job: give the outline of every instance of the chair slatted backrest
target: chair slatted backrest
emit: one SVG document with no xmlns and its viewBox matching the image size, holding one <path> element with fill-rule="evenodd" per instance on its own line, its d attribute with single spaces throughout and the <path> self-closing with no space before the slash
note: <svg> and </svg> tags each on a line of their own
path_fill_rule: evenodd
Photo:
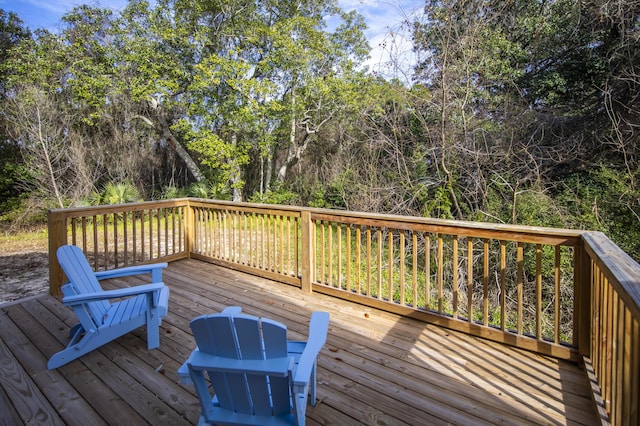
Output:
<svg viewBox="0 0 640 426">
<path fill-rule="evenodd" d="M 72 287 L 71 291 L 63 289 L 65 295 L 78 294 L 98 293 L 103 291 L 95 274 L 82 251 L 79 247 L 70 245 L 60 247 L 57 251 L 57 257 L 60 265 L 68 279 Z M 105 316 L 111 305 L 107 300 L 88 302 L 85 307 L 97 328 L 102 325 Z"/>
<path fill-rule="evenodd" d="M 242 360 L 265 360 L 273 358 L 282 358 L 287 356 L 286 326 L 277 322 L 242 314 L 236 315 L 215 314 L 194 319 L 190 324 L 199 349 L 202 352 L 221 357 Z M 209 371 L 211 382 L 220 406 L 238 413 L 266 416 L 273 415 L 277 416 L 289 413 L 291 409 L 290 390 L 290 377 L 276 377 L 265 375 Z"/>
</svg>

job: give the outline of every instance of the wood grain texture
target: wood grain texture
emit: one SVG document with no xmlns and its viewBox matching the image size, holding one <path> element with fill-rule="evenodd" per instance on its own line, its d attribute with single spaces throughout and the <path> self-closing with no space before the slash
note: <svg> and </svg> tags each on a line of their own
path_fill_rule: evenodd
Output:
<svg viewBox="0 0 640 426">
<path fill-rule="evenodd" d="M 200 408 L 192 386 L 179 384 L 176 371 L 196 345 L 189 328 L 189 321 L 198 315 L 220 311 L 231 304 L 241 306 L 246 314 L 264 316 L 287 325 L 289 339 L 305 340 L 307 336 L 309 314 L 316 310 L 330 311 L 331 317 L 328 340 L 319 357 L 318 380 L 318 405 L 307 409 L 307 424 L 468 425 L 514 424 L 523 425 L 596 425 L 599 419 L 591 398 L 589 383 L 579 364 L 540 355 L 424 323 L 418 320 L 316 293 L 305 293 L 298 288 L 192 259 L 173 262 L 165 271 L 164 280 L 171 289 L 169 312 L 162 324 L 160 349 L 147 351 L 145 328 L 140 328 L 47 375 L 46 359 L 65 345 L 69 327 L 74 324 L 73 313 L 52 296 L 44 296 L 22 303 L 0 308 L 0 331 L 3 371 L 0 383 L 0 404 L 9 405 L 7 412 L 25 419 L 45 415 L 70 424 L 66 413 L 74 403 L 74 414 L 99 419 L 85 424 L 195 424 Z M 105 288 L 110 289 L 140 284 L 142 278 L 128 277 L 105 281 Z M 20 350 L 11 350 L 12 345 L 22 345 Z M 57 395 L 62 389 L 67 396 Z"/>
</svg>

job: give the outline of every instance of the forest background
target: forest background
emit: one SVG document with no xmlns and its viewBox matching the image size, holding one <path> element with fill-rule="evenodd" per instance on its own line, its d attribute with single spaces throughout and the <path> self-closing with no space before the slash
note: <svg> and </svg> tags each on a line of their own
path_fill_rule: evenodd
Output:
<svg viewBox="0 0 640 426">
<path fill-rule="evenodd" d="M 638 261 L 640 255 L 640 0 L 507 0 L 460 0 L 428 1 L 418 16 L 395 25 L 411 31 L 417 61 L 410 74 L 386 79 L 363 66 L 369 52 L 362 15 L 341 10 L 335 2 L 315 0 L 161 0 L 153 3 L 133 0 L 121 12 L 81 5 L 63 17 L 59 32 L 27 29 L 19 16 L 0 10 L 0 225 L 6 234 L 45 223 L 47 209 L 188 196 L 309 206 L 441 218 L 597 230 L 604 232 Z"/>
</svg>

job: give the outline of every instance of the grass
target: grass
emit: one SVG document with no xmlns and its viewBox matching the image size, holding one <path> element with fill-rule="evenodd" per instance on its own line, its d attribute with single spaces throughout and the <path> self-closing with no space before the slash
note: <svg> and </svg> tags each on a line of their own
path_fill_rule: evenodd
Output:
<svg viewBox="0 0 640 426">
<path fill-rule="evenodd" d="M 6 232 L 0 235 L 0 252 L 3 256 L 8 255 L 22 253 L 48 251 L 48 231 L 46 227 L 42 227 L 28 231 L 20 231 L 16 233 L 10 233 Z"/>
</svg>

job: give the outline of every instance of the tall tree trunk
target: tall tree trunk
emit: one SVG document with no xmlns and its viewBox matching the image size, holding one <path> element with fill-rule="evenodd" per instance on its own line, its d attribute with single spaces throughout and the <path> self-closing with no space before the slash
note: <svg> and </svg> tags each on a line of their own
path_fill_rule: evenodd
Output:
<svg viewBox="0 0 640 426">
<path fill-rule="evenodd" d="M 267 156 L 264 161 L 266 162 L 266 171 L 264 185 L 264 189 L 267 194 L 270 190 L 270 186 L 273 172 L 272 168 L 273 166 L 273 160 L 271 155 L 267 155 Z"/>
<path fill-rule="evenodd" d="M 295 112 L 296 98 L 294 93 L 292 90 L 291 113 L 290 127 L 289 140 L 289 144 L 287 158 L 280 167 L 278 171 L 277 180 L 278 182 L 282 182 L 285 180 L 289 165 L 291 164 L 296 157 L 296 149 L 295 145 L 296 137 L 296 117 Z"/>
<path fill-rule="evenodd" d="M 233 202 L 242 202 L 241 172 L 241 171 L 237 161 L 234 157 L 229 160 L 230 165 L 229 178 L 233 194 Z M 232 144 L 234 147 L 234 151 L 237 144 L 237 136 L 235 133 L 232 137 Z"/>
<path fill-rule="evenodd" d="M 203 181 L 205 179 L 197 164 L 186 150 L 174 136 L 166 120 L 161 111 L 157 111 L 157 119 L 161 127 L 162 135 L 167 141 L 169 145 L 183 161 L 189 171 L 197 182 Z"/>
</svg>

